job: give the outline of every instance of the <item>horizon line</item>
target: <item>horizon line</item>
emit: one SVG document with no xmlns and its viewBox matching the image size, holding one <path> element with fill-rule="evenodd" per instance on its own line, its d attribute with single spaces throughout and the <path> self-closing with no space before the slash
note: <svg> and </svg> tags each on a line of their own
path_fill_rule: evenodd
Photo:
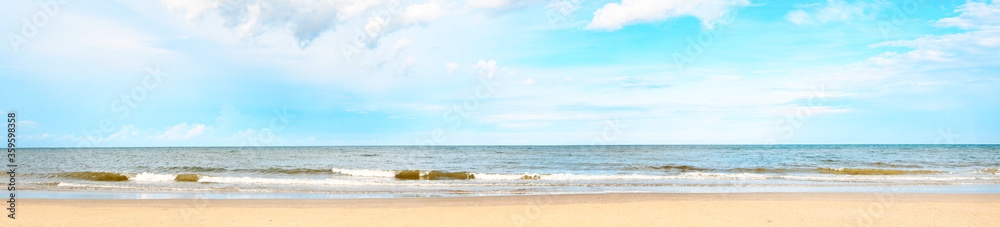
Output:
<svg viewBox="0 0 1000 227">
<path fill-rule="evenodd" d="M 92 148 L 96 149 L 103 148 L 224 148 L 243 147 L 252 148 L 275 147 L 456 147 L 463 146 L 467 147 L 488 146 L 775 146 L 798 145 L 943 145 L 1000 145 L 1000 144 L 986 144 L 964 143 L 938 144 L 924 143 L 926 144 L 914 143 L 916 144 L 900 143 L 871 144 L 859 143 L 789 143 L 785 144 L 619 144 L 597 145 L 571 144 L 565 144 L 561 145 L 553 144 L 503 144 L 481 145 L 462 144 L 444 145 L 350 145 L 294 145 L 272 146 L 149 146 L 145 147 L 141 146 L 117 146 L 95 147 L 17 147 L 20 149 L 50 149 L 81 148 L 85 149 Z"/>
</svg>

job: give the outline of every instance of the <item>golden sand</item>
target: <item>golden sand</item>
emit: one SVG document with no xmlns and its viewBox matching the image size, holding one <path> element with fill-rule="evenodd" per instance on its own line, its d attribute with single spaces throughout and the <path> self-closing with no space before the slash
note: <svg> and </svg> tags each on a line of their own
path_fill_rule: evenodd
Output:
<svg viewBox="0 0 1000 227">
<path fill-rule="evenodd" d="M 438 198 L 363 199 L 235 200 L 112 200 L 26 199 L 18 200 L 17 220 L 3 219 L 0 226 L 372 226 L 658 226 L 983 226 L 1000 226 L 1000 194 L 918 194 L 810 193 L 759 193 L 731 194 L 706 193 L 702 194 L 606 194 L 572 195 L 509 196 Z"/>
</svg>

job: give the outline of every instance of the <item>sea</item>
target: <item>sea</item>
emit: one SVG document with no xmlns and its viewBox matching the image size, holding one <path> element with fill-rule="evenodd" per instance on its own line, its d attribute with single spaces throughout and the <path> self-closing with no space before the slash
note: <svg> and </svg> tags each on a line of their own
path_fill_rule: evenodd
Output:
<svg viewBox="0 0 1000 227">
<path fill-rule="evenodd" d="M 798 192 L 953 193 L 1000 193 L 1000 145 L 610 145 L 606 146 L 341 146 L 319 147 L 141 147 L 119 148 L 26 148 L 17 150 L 16 182 L 18 198 L 83 198 L 98 199 L 175 198 L 379 198 L 606 193 L 719 193 Z"/>
</svg>

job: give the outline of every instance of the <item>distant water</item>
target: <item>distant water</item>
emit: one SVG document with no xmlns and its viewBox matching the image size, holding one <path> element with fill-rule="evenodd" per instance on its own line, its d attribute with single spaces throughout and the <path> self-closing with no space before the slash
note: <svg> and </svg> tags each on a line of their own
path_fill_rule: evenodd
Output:
<svg viewBox="0 0 1000 227">
<path fill-rule="evenodd" d="M 1000 192 L 1000 145 L 652 145 L 648 146 L 445 146 L 435 147 L 401 146 L 333 147 L 194 147 L 172 148 L 66 148 L 18 150 L 20 189 L 30 191 L 236 193 L 317 193 L 344 197 L 450 195 L 487 195 L 561 193 L 630 192 L 860 191 L 889 187 L 900 187 L 941 192 L 957 191 L 972 187 L 974 192 Z"/>
</svg>

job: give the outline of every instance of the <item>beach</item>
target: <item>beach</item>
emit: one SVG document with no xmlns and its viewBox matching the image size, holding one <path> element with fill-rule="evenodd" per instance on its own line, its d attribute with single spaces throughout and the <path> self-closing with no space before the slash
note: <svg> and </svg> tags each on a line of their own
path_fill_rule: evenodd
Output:
<svg viewBox="0 0 1000 227">
<path fill-rule="evenodd" d="M 624 146 L 455 146 L 259 147 L 70 148 L 24 149 L 27 165 L 18 176 L 17 219 L 3 221 L 0 226 L 428 226 L 999 226 L 1000 222 L 1000 174 L 996 160 L 1000 160 L 1000 145 L 628 145 Z"/>
<path fill-rule="evenodd" d="M 919 193 L 1000 193 L 1000 146 L 991 145 L 616 145 L 608 146 L 342 146 L 316 147 L 170 147 L 21 149 L 26 165 L 17 170 L 21 190 L 58 191 L 256 193 L 297 193 L 347 198 L 445 197 L 474 195 L 493 196 L 536 194 L 637 193 L 830 192 L 875 193 L 893 187 L 896 192 Z M 283 199 L 264 196 L 253 199 Z"/>
<path fill-rule="evenodd" d="M 1000 226 L 1000 194 L 949 193 L 945 194 L 900 193 L 609 193 L 604 194 L 529 195 L 521 196 L 480 196 L 436 198 L 334 199 L 169 199 L 119 200 L 63 199 L 18 199 L 17 220 L 3 219 L 2 226 L 233 226 L 471 226 L 753 226 Z"/>
</svg>

